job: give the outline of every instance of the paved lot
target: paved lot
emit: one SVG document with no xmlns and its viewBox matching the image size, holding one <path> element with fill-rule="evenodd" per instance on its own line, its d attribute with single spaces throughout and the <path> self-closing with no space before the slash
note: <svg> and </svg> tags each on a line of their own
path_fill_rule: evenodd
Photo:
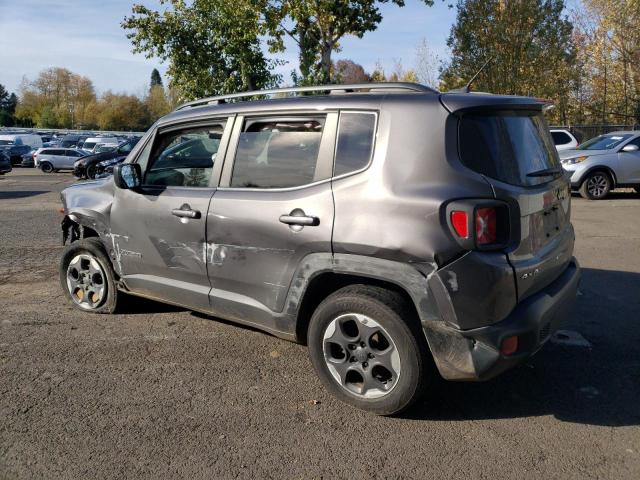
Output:
<svg viewBox="0 0 640 480">
<path fill-rule="evenodd" d="M 444 384 L 429 402 L 419 405 L 402 418 L 380 418 L 349 408 L 328 395 L 315 377 L 304 347 L 186 311 L 144 301 L 136 302 L 129 314 L 98 316 L 75 311 L 63 299 L 57 279 L 60 234 L 59 191 L 71 182 L 70 175 L 17 169 L 0 179 L 0 478 L 284 478 L 582 478 L 640 479 L 640 196 L 623 192 L 606 201 L 588 202 L 575 197 L 573 216 L 578 235 L 576 254 L 584 269 L 581 297 L 565 329 L 581 333 L 591 346 L 550 343 L 530 362 L 486 384 Z"/>
</svg>

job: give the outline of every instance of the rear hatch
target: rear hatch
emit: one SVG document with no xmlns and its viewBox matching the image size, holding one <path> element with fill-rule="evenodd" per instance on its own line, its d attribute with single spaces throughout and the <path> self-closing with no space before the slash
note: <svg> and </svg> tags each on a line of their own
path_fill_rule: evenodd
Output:
<svg viewBox="0 0 640 480">
<path fill-rule="evenodd" d="M 570 191 L 569 182 L 563 171 L 547 125 L 541 110 L 542 104 L 471 108 L 458 113 L 458 143 L 460 159 L 464 165 L 483 175 L 494 191 L 495 197 L 508 203 L 511 214 L 510 225 L 510 242 L 505 251 L 514 270 L 519 300 L 524 299 L 548 285 L 562 273 L 572 258 L 574 239 L 573 227 L 570 222 Z"/>
</svg>

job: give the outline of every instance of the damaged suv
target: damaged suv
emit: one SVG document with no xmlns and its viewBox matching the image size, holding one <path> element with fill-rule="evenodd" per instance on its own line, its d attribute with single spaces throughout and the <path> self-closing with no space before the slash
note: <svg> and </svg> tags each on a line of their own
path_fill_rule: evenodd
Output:
<svg viewBox="0 0 640 480">
<path fill-rule="evenodd" d="M 486 380 L 519 363 L 540 349 L 565 317 L 576 296 L 581 271 L 573 255 L 574 231 L 570 221 L 570 189 L 543 116 L 544 104 L 533 98 L 467 93 L 441 93 L 418 84 L 392 83 L 294 88 L 214 97 L 188 103 L 158 121 L 108 179 L 74 185 L 62 192 L 64 250 L 60 267 L 61 287 L 74 306 L 87 312 L 113 313 L 125 294 L 155 299 L 261 329 L 279 337 L 308 344 L 312 364 L 328 390 L 347 403 L 382 415 L 403 411 L 431 387 L 438 376 L 452 380 Z"/>
</svg>

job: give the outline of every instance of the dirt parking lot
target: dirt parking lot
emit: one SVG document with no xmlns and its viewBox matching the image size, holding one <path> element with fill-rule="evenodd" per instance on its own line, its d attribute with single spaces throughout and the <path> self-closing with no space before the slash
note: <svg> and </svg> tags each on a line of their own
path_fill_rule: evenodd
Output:
<svg viewBox="0 0 640 480">
<path fill-rule="evenodd" d="M 0 178 L 0 478 L 435 478 L 587 478 L 640 479 L 640 196 L 623 191 L 600 203 L 573 198 L 573 220 L 577 233 L 576 255 L 584 269 L 579 302 L 564 328 L 577 337 L 550 343 L 524 365 L 484 384 L 445 384 L 432 398 L 399 418 L 381 418 L 347 407 L 325 392 L 314 374 L 304 347 L 202 315 L 141 300 L 135 302 L 128 313 L 101 317 L 73 310 L 62 297 L 57 274 L 60 240 L 59 192 L 73 181 L 69 174 L 44 175 L 35 170 L 18 169 Z"/>
</svg>

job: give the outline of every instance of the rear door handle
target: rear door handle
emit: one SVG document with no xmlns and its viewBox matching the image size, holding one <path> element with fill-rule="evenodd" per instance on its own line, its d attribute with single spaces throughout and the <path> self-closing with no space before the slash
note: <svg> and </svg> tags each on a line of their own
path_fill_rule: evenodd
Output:
<svg viewBox="0 0 640 480">
<path fill-rule="evenodd" d="M 282 215 L 279 217 L 279 221 L 284 224 L 302 226 L 315 226 L 319 225 L 319 220 L 317 217 L 298 215 Z"/>
<path fill-rule="evenodd" d="M 191 207 L 187 204 L 183 204 L 180 208 L 172 209 L 171 213 L 175 216 L 182 218 L 186 218 L 197 219 L 201 217 L 200 211 L 191 209 Z"/>
</svg>

